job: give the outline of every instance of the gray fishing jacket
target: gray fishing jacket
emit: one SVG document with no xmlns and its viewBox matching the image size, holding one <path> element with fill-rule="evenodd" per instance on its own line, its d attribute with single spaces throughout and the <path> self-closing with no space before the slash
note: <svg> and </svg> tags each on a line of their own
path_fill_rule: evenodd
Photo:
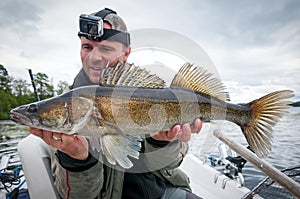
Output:
<svg viewBox="0 0 300 199">
<path fill-rule="evenodd" d="M 96 198 L 100 199 L 120 199 L 122 196 L 124 176 L 124 170 L 116 165 L 105 166 L 108 164 L 103 164 L 105 161 L 105 157 L 94 166 L 82 172 L 73 172 L 65 170 L 60 164 L 54 149 L 53 151 L 51 160 L 52 171 L 54 178 L 54 184 L 59 194 L 62 198 L 81 199 L 83 198 L 88 199 L 92 199 Z M 188 148 L 188 144 L 175 141 L 162 148 L 150 144 L 145 140 L 145 145 L 144 153 L 140 155 L 148 169 L 164 181 L 176 186 L 190 189 L 188 178 L 178 167 L 182 161 L 184 156 L 187 152 Z M 106 181 L 104 181 L 104 175 L 106 175 Z"/>
</svg>

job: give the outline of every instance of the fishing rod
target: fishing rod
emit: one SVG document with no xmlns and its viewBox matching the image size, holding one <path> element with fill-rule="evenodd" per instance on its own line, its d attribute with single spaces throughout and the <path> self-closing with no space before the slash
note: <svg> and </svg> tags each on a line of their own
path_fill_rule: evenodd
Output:
<svg viewBox="0 0 300 199">
<path fill-rule="evenodd" d="M 28 70 L 30 77 L 31 81 L 34 91 L 35 97 L 37 101 L 40 101 L 40 99 L 36 89 L 35 82 L 35 81 L 32 74 L 32 70 L 30 69 L 28 69 Z"/>
<path fill-rule="evenodd" d="M 220 140 L 226 144 L 233 150 L 249 162 L 251 163 L 257 168 L 283 187 L 291 193 L 298 198 L 300 198 L 300 184 L 295 181 L 287 176 L 286 174 L 280 171 L 276 168 L 264 160 L 255 155 L 254 153 L 244 147 L 240 144 L 229 138 L 221 132 L 219 131 L 214 131 L 214 135 Z"/>
</svg>

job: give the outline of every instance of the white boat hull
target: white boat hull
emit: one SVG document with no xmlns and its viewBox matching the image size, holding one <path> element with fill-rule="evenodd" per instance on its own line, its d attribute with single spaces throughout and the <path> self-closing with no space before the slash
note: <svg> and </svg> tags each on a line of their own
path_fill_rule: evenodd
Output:
<svg viewBox="0 0 300 199">
<path fill-rule="evenodd" d="M 27 184 L 31 198 L 40 198 L 41 194 L 46 199 L 50 199 L 59 198 L 53 183 L 53 177 L 51 176 L 49 152 L 49 147 L 42 140 L 35 136 L 31 135 L 19 142 L 18 149 L 27 182 Z M 208 199 L 218 199 L 222 198 L 239 199 L 249 191 L 246 187 L 241 187 L 237 181 L 232 180 L 224 175 L 222 175 L 215 169 L 206 164 L 205 164 L 196 157 L 188 153 L 180 167 L 189 177 L 192 189 L 194 193 L 203 198 Z"/>
<path fill-rule="evenodd" d="M 239 182 L 232 180 L 224 175 L 222 175 L 215 169 L 204 163 L 192 154 L 188 154 L 184 159 L 180 167 L 189 177 L 191 183 L 192 191 L 199 196 L 206 199 L 218 199 L 222 198 L 239 199 L 243 197 L 246 193 L 251 191 L 245 187 L 241 186 Z"/>
</svg>

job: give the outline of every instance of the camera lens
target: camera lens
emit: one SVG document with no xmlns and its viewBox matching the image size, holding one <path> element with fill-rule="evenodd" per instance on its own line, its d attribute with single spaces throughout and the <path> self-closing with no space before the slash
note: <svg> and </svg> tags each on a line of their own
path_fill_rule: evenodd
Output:
<svg viewBox="0 0 300 199">
<path fill-rule="evenodd" d="M 98 30 L 98 26 L 94 24 L 89 24 L 87 25 L 88 33 L 92 35 L 96 35 L 96 37 L 99 33 Z"/>
</svg>

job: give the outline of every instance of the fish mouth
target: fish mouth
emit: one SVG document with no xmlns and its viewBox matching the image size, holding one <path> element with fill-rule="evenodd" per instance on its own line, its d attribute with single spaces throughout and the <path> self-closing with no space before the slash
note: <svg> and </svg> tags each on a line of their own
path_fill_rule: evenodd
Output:
<svg viewBox="0 0 300 199">
<path fill-rule="evenodd" d="M 27 117 L 24 115 L 14 111 L 11 111 L 10 114 L 10 119 L 14 122 L 18 124 L 29 126 L 33 125 L 33 123 L 29 117 Z"/>
</svg>

